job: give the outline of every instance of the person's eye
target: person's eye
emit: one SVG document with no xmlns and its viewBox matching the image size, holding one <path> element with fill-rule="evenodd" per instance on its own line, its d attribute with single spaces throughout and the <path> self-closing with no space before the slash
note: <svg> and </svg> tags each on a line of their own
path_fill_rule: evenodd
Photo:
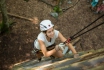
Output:
<svg viewBox="0 0 104 70">
<path fill-rule="evenodd" d="M 51 31 L 47 32 L 50 33 L 51 33 Z"/>
</svg>

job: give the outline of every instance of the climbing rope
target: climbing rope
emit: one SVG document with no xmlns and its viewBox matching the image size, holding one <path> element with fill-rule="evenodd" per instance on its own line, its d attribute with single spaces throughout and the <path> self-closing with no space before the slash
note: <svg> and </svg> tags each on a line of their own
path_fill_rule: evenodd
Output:
<svg viewBox="0 0 104 70">
<path fill-rule="evenodd" d="M 80 0 L 77 0 L 76 3 L 66 8 L 62 9 L 63 13 L 64 12 L 77 5 Z"/>
<path fill-rule="evenodd" d="M 104 24 L 104 22 L 103 22 L 89 29 L 90 29 L 82 33 L 81 32 L 84 31 L 87 28 L 96 22 L 98 20 L 104 16 L 104 14 L 96 19 L 96 20 L 93 21 L 92 23 L 89 24 L 90 24 L 83 28 L 84 28 L 77 32 L 77 33 L 70 37 L 70 40 L 72 40 L 96 28 L 101 25 Z M 79 34 L 80 32 L 81 34 Z M 79 34 L 79 35 L 78 34 Z"/>
</svg>

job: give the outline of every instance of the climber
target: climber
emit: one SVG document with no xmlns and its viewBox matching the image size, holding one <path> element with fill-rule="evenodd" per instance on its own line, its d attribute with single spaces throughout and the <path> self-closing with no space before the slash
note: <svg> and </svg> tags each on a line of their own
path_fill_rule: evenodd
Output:
<svg viewBox="0 0 104 70">
<path fill-rule="evenodd" d="M 73 46 L 70 42 L 70 39 L 66 39 L 58 30 L 55 30 L 54 25 L 55 24 L 51 24 L 53 23 L 49 20 L 43 20 L 40 24 L 40 29 L 41 31 L 37 37 L 37 38 L 34 42 L 34 48 L 36 51 L 38 59 L 42 59 L 41 58 L 42 53 L 45 57 L 49 57 L 52 56 L 60 58 L 63 57 L 62 51 L 59 47 L 59 46 L 55 44 L 56 39 L 58 38 L 67 45 L 70 50 L 71 50 L 74 55 L 74 58 L 78 58 L 79 56 L 79 55 Z"/>
</svg>

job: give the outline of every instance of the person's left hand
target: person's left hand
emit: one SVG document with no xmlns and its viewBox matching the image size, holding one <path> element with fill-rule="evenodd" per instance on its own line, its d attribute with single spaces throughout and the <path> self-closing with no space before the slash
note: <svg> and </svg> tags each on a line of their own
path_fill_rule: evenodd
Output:
<svg viewBox="0 0 104 70">
<path fill-rule="evenodd" d="M 80 57 L 78 53 L 76 53 L 75 55 L 74 53 L 74 58 L 79 58 Z"/>
</svg>

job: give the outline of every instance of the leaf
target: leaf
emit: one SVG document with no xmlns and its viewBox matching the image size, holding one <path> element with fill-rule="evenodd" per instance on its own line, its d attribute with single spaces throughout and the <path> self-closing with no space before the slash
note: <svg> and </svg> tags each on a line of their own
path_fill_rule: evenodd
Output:
<svg viewBox="0 0 104 70">
<path fill-rule="evenodd" d="M 61 13 L 62 11 L 62 9 L 58 6 L 56 6 L 52 9 L 57 13 Z"/>
<path fill-rule="evenodd" d="M 27 2 L 30 0 L 23 0 Z"/>
</svg>

